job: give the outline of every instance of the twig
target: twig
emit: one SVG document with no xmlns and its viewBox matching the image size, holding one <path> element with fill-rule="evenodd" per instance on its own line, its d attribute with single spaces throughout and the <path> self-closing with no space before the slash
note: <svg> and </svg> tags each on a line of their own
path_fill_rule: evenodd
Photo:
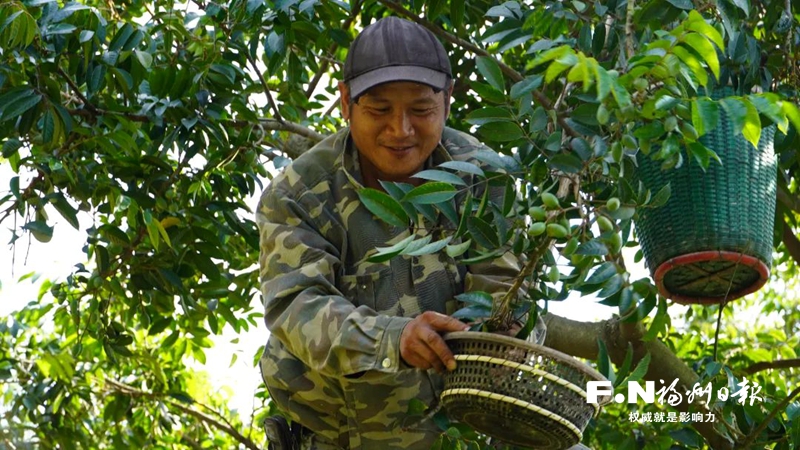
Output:
<svg viewBox="0 0 800 450">
<path fill-rule="evenodd" d="M 249 439 L 242 435 L 235 429 L 231 426 L 222 423 L 210 416 L 202 412 L 181 404 L 179 402 L 166 398 L 164 394 L 155 393 L 143 391 L 112 379 L 106 379 L 105 382 L 112 386 L 117 391 L 133 397 L 139 397 L 155 399 L 162 399 L 171 406 L 216 428 L 226 433 L 251 450 L 261 450 L 259 446 Z"/>
<path fill-rule="evenodd" d="M 744 369 L 743 372 L 748 375 L 752 375 L 753 374 L 764 370 L 773 369 L 800 368 L 800 358 L 796 359 L 790 359 L 770 361 L 756 363 Z"/>
<path fill-rule="evenodd" d="M 286 131 L 303 136 L 317 142 L 319 142 L 327 136 L 296 123 L 285 121 L 280 122 L 273 119 L 260 119 L 259 122 L 263 129 L 268 130 Z M 244 126 L 250 123 L 249 122 L 241 121 L 232 121 L 231 124 L 235 126 Z"/>
<path fill-rule="evenodd" d="M 317 132 L 302 125 L 284 120 L 280 121 L 270 118 L 259 118 L 259 122 L 263 129 L 275 131 L 286 131 L 306 137 L 316 142 L 320 141 L 327 136 Z M 143 115 L 104 110 L 105 109 L 94 108 L 97 115 L 114 115 L 123 117 L 136 122 L 149 122 L 150 118 Z M 226 120 L 219 123 L 231 125 L 235 128 L 242 128 L 253 123 L 252 122 L 241 120 Z M 88 117 L 94 116 L 90 112 L 80 109 L 72 109 L 67 111 L 72 115 Z"/>
<path fill-rule="evenodd" d="M 322 61 L 316 74 L 309 84 L 305 92 L 305 96 L 310 99 L 322 77 L 324 76 L 330 63 L 327 59 L 321 57 Z M 353 22 L 360 12 L 361 4 L 361 0 L 355 0 L 352 5 L 350 14 L 342 25 L 342 29 L 345 30 L 349 29 Z M 329 47 L 328 54 L 333 54 L 339 46 L 335 43 Z"/>
<path fill-rule="evenodd" d="M 323 115 L 323 117 L 330 116 L 335 109 L 339 106 L 341 100 L 341 96 L 339 96 L 331 105 L 326 111 Z"/>
<path fill-rule="evenodd" d="M 497 309 L 492 311 L 492 318 L 487 322 L 492 328 L 504 327 L 509 324 L 511 312 L 510 308 L 511 302 L 517 295 L 524 282 L 534 271 L 543 253 L 549 248 L 553 241 L 551 238 L 545 238 L 531 253 L 529 259 L 520 273 L 515 278 L 513 285 L 505 294 L 498 303 Z"/>
<path fill-rule="evenodd" d="M 261 83 L 263 88 L 269 104 L 272 109 L 275 116 L 275 120 L 282 123 L 283 121 L 277 106 L 272 96 L 267 82 L 257 65 L 256 61 L 252 57 L 249 52 L 244 52 L 248 60 L 253 68 L 259 79 Z"/>
<path fill-rule="evenodd" d="M 634 55 L 633 32 L 633 19 L 635 8 L 635 4 L 634 0 L 627 0 L 626 22 L 625 27 L 625 41 L 626 57 L 626 61 L 630 59 Z"/>
<path fill-rule="evenodd" d="M 797 387 L 780 403 L 774 408 L 752 433 L 749 434 L 741 446 L 741 448 L 746 449 L 751 446 L 760 433 L 764 431 L 769 424 L 781 411 L 785 409 L 794 398 L 800 394 L 800 387 Z"/>
<path fill-rule="evenodd" d="M 85 107 L 95 114 L 95 115 L 99 113 L 97 108 L 84 96 L 80 89 L 70 77 L 59 67 L 57 67 L 56 71 L 68 84 L 83 103 Z"/>
<path fill-rule="evenodd" d="M 388 8 L 406 17 L 428 29 L 435 34 L 449 42 L 472 52 L 480 56 L 484 56 L 494 58 L 503 73 L 504 73 L 514 82 L 522 81 L 525 78 L 518 72 L 493 56 L 485 50 L 446 31 L 427 20 L 417 16 L 396 2 L 389 0 L 378 0 Z M 552 103 L 547 97 L 538 90 L 533 90 L 532 94 L 538 103 L 542 105 L 545 109 L 554 110 Z M 557 121 L 564 131 L 570 135 L 576 137 L 580 135 L 574 129 L 567 124 L 564 118 L 558 115 Z"/>
</svg>

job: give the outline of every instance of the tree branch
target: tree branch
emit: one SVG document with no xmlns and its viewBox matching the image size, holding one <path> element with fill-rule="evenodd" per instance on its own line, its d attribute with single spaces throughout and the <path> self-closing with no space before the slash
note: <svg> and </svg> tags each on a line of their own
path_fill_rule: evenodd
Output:
<svg viewBox="0 0 800 450">
<path fill-rule="evenodd" d="M 772 420 L 782 411 L 783 411 L 796 396 L 800 395 L 800 387 L 797 387 L 780 403 L 774 408 L 752 433 L 749 434 L 742 444 L 741 448 L 748 449 L 752 444 L 761 432 L 763 432 Z"/>
<path fill-rule="evenodd" d="M 789 192 L 785 186 L 779 185 L 777 191 L 777 201 L 781 203 L 787 207 L 795 212 L 800 213 L 800 199 L 796 196 Z"/>
<path fill-rule="evenodd" d="M 546 339 L 544 345 L 576 357 L 593 360 L 598 358 L 598 338 L 602 339 L 606 345 L 610 357 L 615 364 L 620 364 L 624 361 L 629 341 L 624 338 L 620 329 L 620 322 L 616 318 L 594 323 L 574 321 L 549 313 L 544 316 L 547 327 Z M 689 391 L 698 380 L 697 374 L 680 359 L 663 343 L 657 340 L 645 342 L 640 341 L 630 342 L 634 347 L 634 364 L 649 352 L 652 358 L 645 379 L 653 381 L 678 379 L 677 392 Z M 696 422 L 691 425 L 703 436 L 710 447 L 716 450 L 732 450 L 733 442 L 714 428 L 713 423 Z M 683 402 L 674 408 L 688 413 L 689 405 Z"/>
<path fill-rule="evenodd" d="M 84 105 L 89 111 L 95 115 L 99 113 L 98 109 L 84 96 L 80 89 L 72 79 L 59 67 L 57 67 L 56 71 L 67 83 L 73 91 L 79 98 Z"/>
<path fill-rule="evenodd" d="M 628 61 L 634 55 L 633 32 L 633 21 L 635 9 L 635 4 L 634 0 L 628 0 L 627 3 L 626 17 L 625 30 L 625 45 L 626 55 L 625 61 Z"/>
<path fill-rule="evenodd" d="M 261 83 L 263 88 L 269 104 L 275 116 L 275 120 L 279 122 L 284 122 L 281 116 L 277 105 L 272 96 L 267 82 L 263 75 L 259 69 L 256 62 L 252 57 L 249 52 L 244 52 L 248 61 L 249 61 Z"/>
<path fill-rule="evenodd" d="M 330 61 L 323 58 L 319 68 L 317 72 L 307 88 L 305 94 L 306 98 L 310 99 L 320 80 L 325 74 L 330 63 Z M 361 0 L 356 0 L 352 6 L 350 14 L 347 19 L 342 25 L 342 30 L 347 30 L 351 25 L 360 12 L 361 6 Z M 329 47 L 328 54 L 333 54 L 339 46 L 335 43 Z"/>
<path fill-rule="evenodd" d="M 321 141 L 327 136 L 296 123 L 285 121 L 280 122 L 273 119 L 260 119 L 259 122 L 263 129 L 267 130 L 286 131 L 303 136 L 317 142 Z M 235 121 L 232 123 L 236 126 L 244 126 L 249 122 L 239 121 Z"/>
<path fill-rule="evenodd" d="M 800 263 L 800 242 L 787 222 L 783 226 L 782 240 L 788 252 L 798 265 Z M 785 187 L 779 185 L 777 191 L 777 201 L 779 202 L 789 209 L 797 213 L 800 213 L 800 199 L 788 192 Z"/>
<path fill-rule="evenodd" d="M 775 369 L 800 368 L 800 359 L 786 359 L 784 360 L 779 360 L 763 362 L 756 363 L 744 369 L 743 373 L 750 375 L 764 370 Z"/>
<path fill-rule="evenodd" d="M 515 83 L 523 80 L 524 78 L 521 74 L 483 49 L 448 32 L 429 21 L 423 18 L 417 16 L 399 4 L 391 0 L 377 0 L 382 4 L 401 15 L 421 25 L 440 37 L 453 44 L 459 46 L 476 54 L 476 55 L 489 57 L 495 59 L 501 70 L 505 74 Z M 545 109 L 554 110 L 552 102 L 543 94 L 538 90 L 533 90 L 532 93 L 537 102 L 542 105 Z M 564 131 L 571 136 L 575 137 L 580 136 L 565 120 L 561 115 L 557 115 L 557 121 Z"/>
<path fill-rule="evenodd" d="M 235 429 L 231 426 L 224 424 L 212 417 L 202 412 L 181 404 L 168 398 L 164 398 L 163 394 L 149 392 L 143 391 L 128 385 L 112 379 L 106 379 L 105 382 L 111 386 L 116 391 L 132 397 L 141 397 L 155 399 L 161 399 L 175 408 L 220 430 L 226 433 L 250 450 L 261 450 L 259 446 L 249 439 L 242 435 Z"/>
<path fill-rule="evenodd" d="M 258 121 L 262 128 L 266 130 L 279 131 L 286 131 L 303 136 L 317 142 L 321 141 L 326 135 L 319 133 L 300 124 L 283 120 L 279 121 L 271 118 L 260 118 Z M 103 115 L 117 115 L 136 122 L 150 122 L 150 118 L 144 115 L 111 111 L 106 110 L 95 107 L 96 114 Z M 238 129 L 243 127 L 252 123 L 252 122 L 241 120 L 228 120 L 221 122 L 230 125 Z M 88 111 L 80 109 L 71 109 L 67 111 L 73 115 L 85 117 L 93 117 L 92 113 Z"/>
</svg>

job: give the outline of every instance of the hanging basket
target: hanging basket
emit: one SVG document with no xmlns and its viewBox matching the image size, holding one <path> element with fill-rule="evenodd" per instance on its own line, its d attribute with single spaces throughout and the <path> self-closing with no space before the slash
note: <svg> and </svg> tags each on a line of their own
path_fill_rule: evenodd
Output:
<svg viewBox="0 0 800 450">
<path fill-rule="evenodd" d="M 541 449 L 566 449 L 580 442 L 583 431 L 591 418 L 599 412 L 600 407 L 611 400 L 610 395 L 599 398 L 600 405 L 588 403 L 585 390 L 588 381 L 607 381 L 604 377 L 590 367 L 567 355 L 549 348 L 511 337 L 481 332 L 453 332 L 444 336 L 456 359 L 458 368 L 444 375 L 444 390 L 441 395 L 442 405 L 451 417 L 470 426 L 477 431 L 510 444 Z"/>
<path fill-rule="evenodd" d="M 659 162 L 639 153 L 636 177 L 654 193 L 670 182 L 671 196 L 664 207 L 642 209 L 635 225 L 645 259 L 661 295 L 683 304 L 718 304 L 738 298 L 758 290 L 768 279 L 771 260 L 776 197 L 777 161 L 773 148 L 774 126 L 763 128 L 757 150 L 736 131 L 724 110 L 720 106 L 718 126 L 703 136 L 699 141 L 719 155 L 722 164 L 712 161 L 705 173 L 696 163 L 687 161 L 678 169 L 662 171 Z M 715 100 L 737 94 L 731 87 L 714 89 L 709 96 Z"/>
</svg>

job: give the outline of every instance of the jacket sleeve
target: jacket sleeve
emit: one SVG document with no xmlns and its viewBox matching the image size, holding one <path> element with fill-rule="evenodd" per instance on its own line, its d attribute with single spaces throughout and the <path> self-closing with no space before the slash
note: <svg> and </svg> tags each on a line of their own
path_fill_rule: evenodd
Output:
<svg viewBox="0 0 800 450">
<path fill-rule="evenodd" d="M 260 285 L 265 307 L 265 321 L 272 335 L 280 340 L 289 351 L 313 370 L 332 377 L 348 376 L 371 370 L 393 372 L 400 369 L 399 341 L 403 328 L 412 319 L 378 314 L 371 308 L 364 306 L 357 307 L 336 288 L 336 279 L 342 268 L 340 249 L 324 237 L 320 230 L 322 220 L 310 211 L 322 211 L 321 205 L 312 203 L 313 195 L 305 199 L 312 204 L 304 205 L 303 194 L 295 198 L 276 188 L 268 188 L 262 197 L 256 215 L 260 236 Z M 338 226 L 331 222 L 324 226 Z"/>
</svg>

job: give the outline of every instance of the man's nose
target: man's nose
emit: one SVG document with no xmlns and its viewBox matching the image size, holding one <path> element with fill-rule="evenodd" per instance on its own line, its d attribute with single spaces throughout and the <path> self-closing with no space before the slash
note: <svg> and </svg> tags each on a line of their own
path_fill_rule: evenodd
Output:
<svg viewBox="0 0 800 450">
<path fill-rule="evenodd" d="M 392 137 L 397 138 L 404 138 L 413 134 L 413 129 L 409 115 L 404 111 L 397 111 L 391 116 L 387 126 L 387 130 Z"/>
</svg>

